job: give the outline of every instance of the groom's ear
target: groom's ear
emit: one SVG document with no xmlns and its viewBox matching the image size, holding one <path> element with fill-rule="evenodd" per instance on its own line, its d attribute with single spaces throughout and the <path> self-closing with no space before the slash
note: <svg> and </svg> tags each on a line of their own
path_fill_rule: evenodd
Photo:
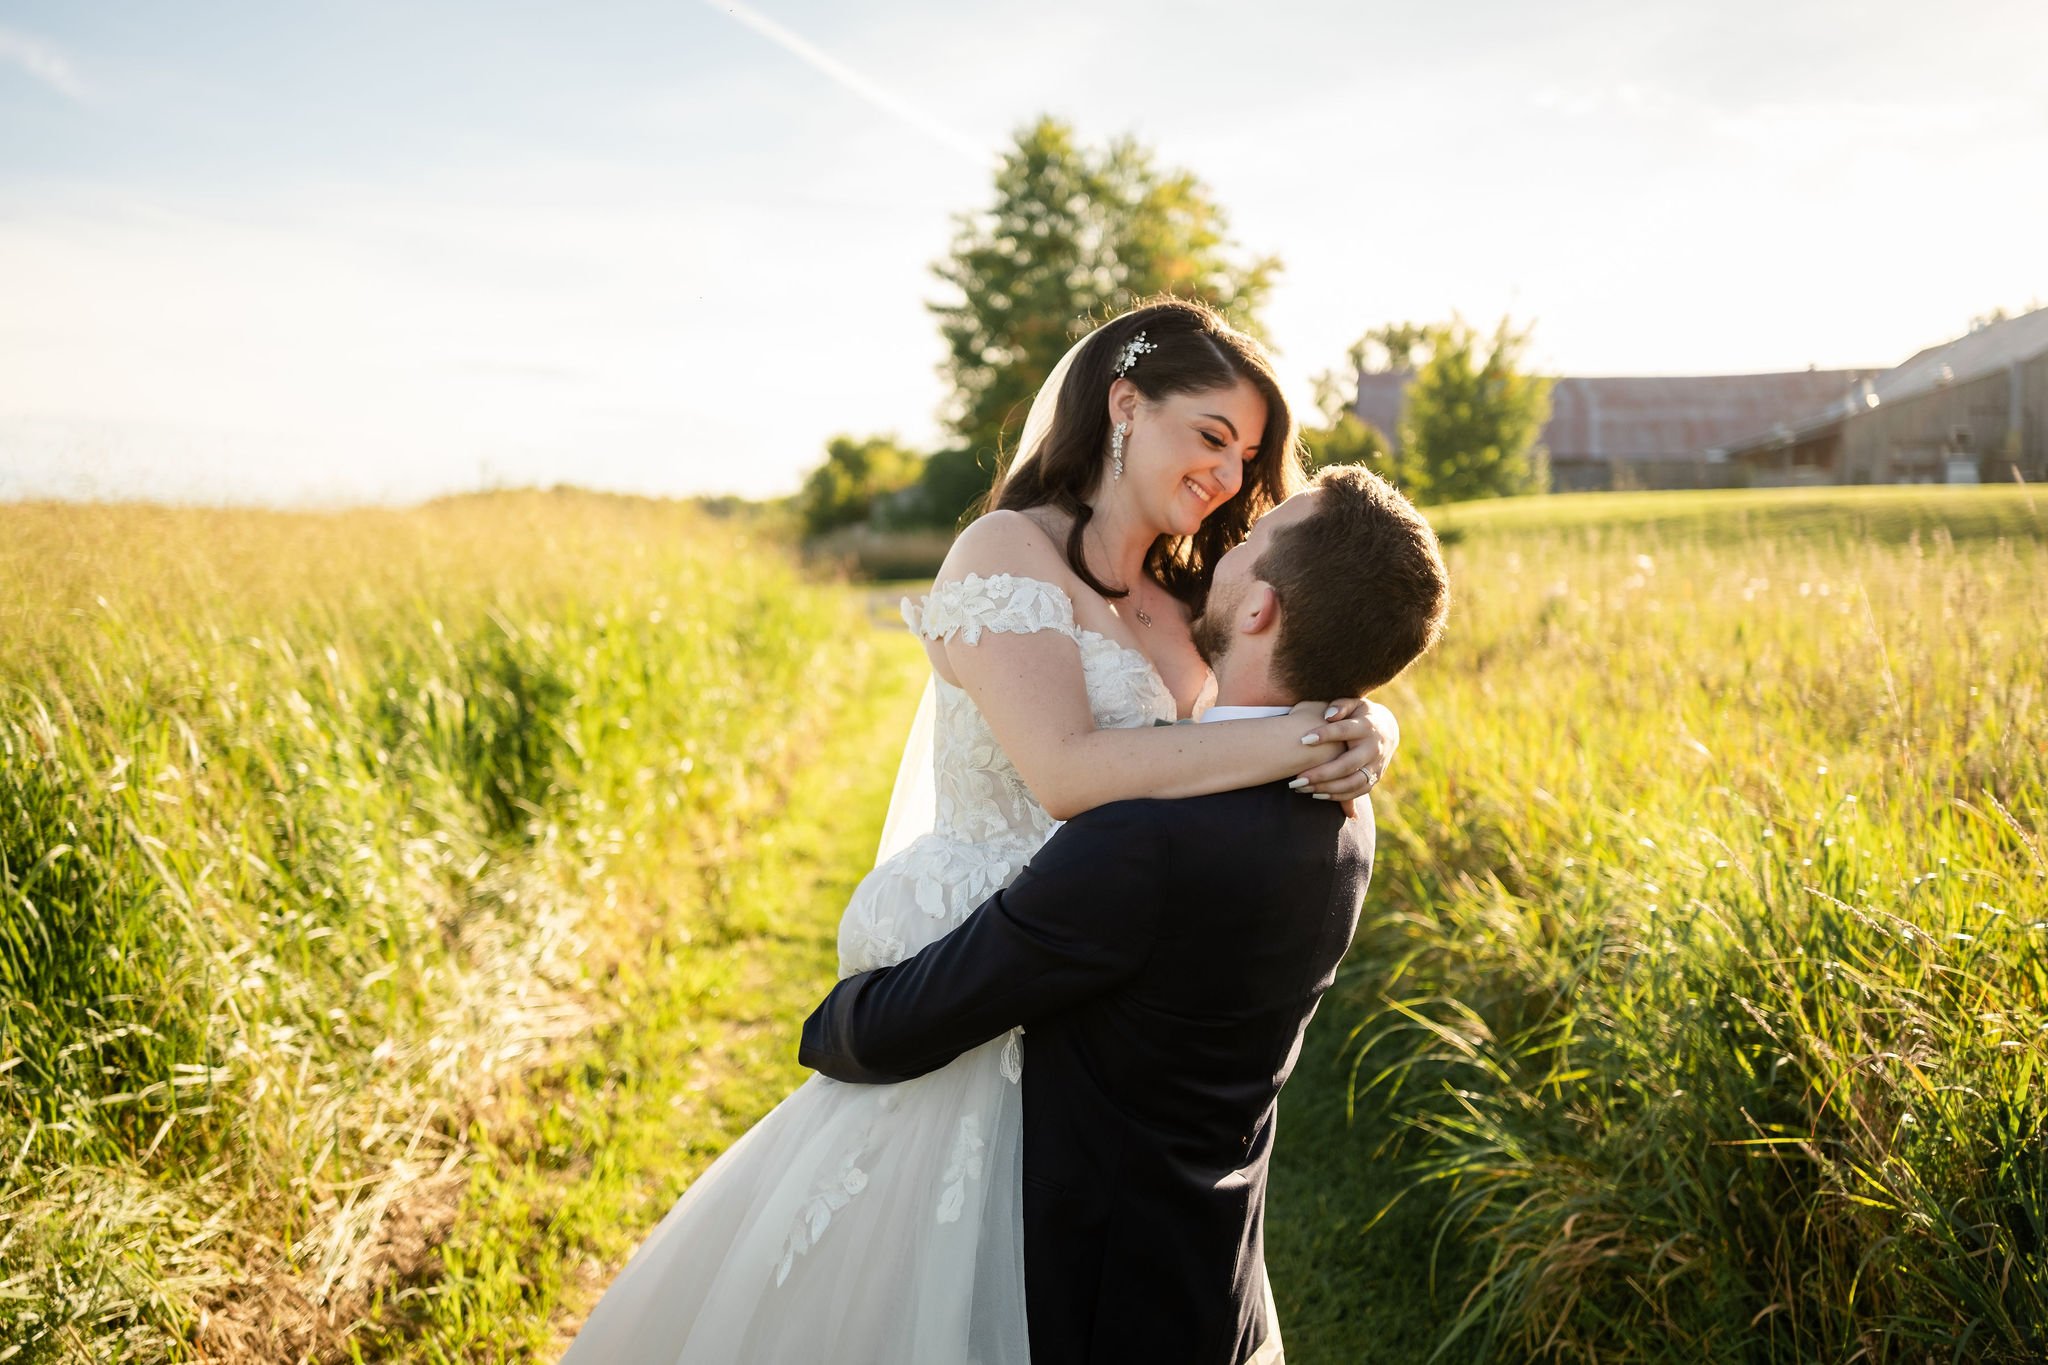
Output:
<svg viewBox="0 0 2048 1365">
<path fill-rule="evenodd" d="M 1279 598 L 1272 586 L 1262 580 L 1254 580 L 1246 590 L 1237 612 L 1235 624 L 1240 633 L 1248 635 L 1263 634 L 1277 627 L 1280 614 Z"/>
</svg>

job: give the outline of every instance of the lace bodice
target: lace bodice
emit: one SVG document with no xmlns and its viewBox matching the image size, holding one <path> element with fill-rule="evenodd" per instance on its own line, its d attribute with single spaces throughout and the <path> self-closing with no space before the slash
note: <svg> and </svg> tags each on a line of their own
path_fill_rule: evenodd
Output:
<svg viewBox="0 0 2048 1365">
<path fill-rule="evenodd" d="M 856 1094 L 820 1164 L 804 1164 L 797 1173 L 806 1184 L 773 1266 L 774 1284 L 784 1286 L 837 1223 L 875 1203 L 874 1181 L 892 1178 L 898 1200 L 934 1194 L 927 1227 L 969 1233 L 963 1246 L 938 1259 L 955 1268 L 971 1250 L 991 1182 L 1010 1198 L 1018 1187 L 1023 1031 L 1020 1027 L 929 1075 L 899 1086 L 844 1087 Z M 933 829 L 878 865 L 854 892 L 839 930 L 841 976 L 898 963 L 943 936 L 1015 877 L 1057 825 L 1031 794 L 966 691 L 935 677 L 932 733 L 935 819 Z M 1076 628 L 1070 597 L 1053 583 L 1013 575 L 969 576 L 902 605 L 906 622 L 922 639 L 978 643 L 985 633 L 1055 633 L 1074 641 L 1093 718 L 1098 727 L 1134 727 L 1174 719 L 1175 699 L 1145 656 L 1095 632 Z M 951 1349 L 900 1358 L 955 1360 L 969 1357 Z M 1022 1343 L 1022 1297 L 1009 1307 Z"/>
<path fill-rule="evenodd" d="M 1078 646 L 1091 709 L 1098 728 L 1132 727 L 1175 718 L 1176 702 L 1146 657 L 1098 633 L 1076 627 L 1071 600 L 1059 586 L 1036 579 L 1004 574 L 990 577 L 975 575 L 938 585 L 922 602 L 904 601 L 904 619 L 922 639 L 978 643 L 984 632 L 1031 633 L 1049 630 L 1073 639 Z M 934 754 L 937 804 L 936 833 L 965 842 L 991 842 L 1022 836 L 1037 844 L 1049 835 L 1054 823 L 1029 792 L 966 692 L 937 678 Z"/>
<path fill-rule="evenodd" d="M 933 741 L 935 820 L 933 830 L 881 865 L 854 895 L 840 929 L 841 975 L 896 963 L 940 936 L 1012 879 L 1057 825 L 1031 794 L 966 691 L 935 678 Z M 1098 633 L 1075 627 L 1071 600 L 1058 586 L 1024 576 L 972 576 L 939 585 L 925 599 L 903 602 L 905 621 L 921 638 L 978 643 L 984 633 L 1054 632 L 1075 641 L 1094 720 L 1099 728 L 1142 726 L 1173 719 L 1177 709 L 1170 691 L 1143 655 Z"/>
</svg>

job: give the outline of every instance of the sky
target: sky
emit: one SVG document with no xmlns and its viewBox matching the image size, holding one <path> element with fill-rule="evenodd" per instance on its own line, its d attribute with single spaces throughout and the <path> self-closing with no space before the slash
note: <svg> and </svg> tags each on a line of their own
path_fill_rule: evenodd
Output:
<svg viewBox="0 0 2048 1365">
<path fill-rule="evenodd" d="M 1038 3 L 586 0 L 582 3 L 0 3 L 0 497 L 132 498 L 315 506 L 404 501 L 479 487 L 563 482 L 652 494 L 792 492 L 833 433 L 890 433 L 923 450 L 943 444 L 941 344 L 927 306 L 958 216 L 988 206 L 1000 148 L 1041 112 L 1067 119 L 1091 143 L 1129 133 L 1212 188 L 1246 254 L 1278 254 L 1285 267 L 1264 314 L 1290 394 L 1300 399 L 1364 329 L 1391 321 L 1512 318 L 1533 328 L 1533 360 L 1553 374 L 1679 374 L 1889 365 L 1965 330 L 1973 316 L 2048 302 L 2048 6 L 2032 0 L 1935 7 L 1921 0 L 1481 3 Z"/>
</svg>

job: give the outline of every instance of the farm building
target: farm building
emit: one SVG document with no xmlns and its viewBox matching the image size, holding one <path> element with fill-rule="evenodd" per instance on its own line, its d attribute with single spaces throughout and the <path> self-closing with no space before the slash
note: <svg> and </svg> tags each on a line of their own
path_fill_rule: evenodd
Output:
<svg viewBox="0 0 2048 1365">
<path fill-rule="evenodd" d="M 2048 479 L 2048 308 L 1978 326 L 1962 338 L 1922 351 L 1895 368 L 1683 377 L 1563 377 L 1554 383 L 1552 416 L 1540 438 L 1548 453 L 1555 492 L 1844 483 L 1968 482 Z M 1411 371 L 1361 373 L 1355 412 L 1396 441 Z"/>
<path fill-rule="evenodd" d="M 1825 408 L 1859 387 L 1872 371 L 1812 370 L 1744 375 L 1567 377 L 1557 380 L 1552 393 L 1552 415 L 1540 438 L 1550 457 L 1552 488 L 1558 492 L 1723 487 L 1745 481 L 1746 471 L 1708 454 L 1713 448 Z M 1360 418 L 1396 440 L 1410 371 L 1361 374 L 1356 410 Z"/>
<path fill-rule="evenodd" d="M 1977 482 L 2048 479 L 2048 307 L 1978 326 L 1962 338 L 1923 351 L 1839 401 L 1719 445 L 1717 455 L 1743 470 L 1753 484 Z"/>
</svg>

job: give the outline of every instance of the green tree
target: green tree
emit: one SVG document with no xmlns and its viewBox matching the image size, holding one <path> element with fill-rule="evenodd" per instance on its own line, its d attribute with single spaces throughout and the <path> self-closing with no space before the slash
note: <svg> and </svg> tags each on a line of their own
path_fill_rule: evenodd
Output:
<svg viewBox="0 0 2048 1365">
<path fill-rule="evenodd" d="M 917 483 L 922 469 L 922 457 L 899 446 L 893 437 L 875 436 L 860 440 L 843 434 L 828 441 L 826 461 L 811 472 L 797 496 L 796 508 L 805 536 L 816 536 L 844 526 L 886 519 L 885 502 Z"/>
<path fill-rule="evenodd" d="M 920 524 L 947 530 L 956 529 L 963 518 L 989 490 L 992 484 L 995 462 L 992 452 L 963 448 L 936 451 L 926 460 L 920 477 L 915 514 Z"/>
<path fill-rule="evenodd" d="M 930 305 L 948 349 L 941 369 L 954 390 L 945 415 L 959 442 L 976 460 L 1001 448 L 1005 432 L 1014 433 L 1044 377 L 1076 337 L 1150 294 L 1171 293 L 1204 301 L 1257 335 L 1257 315 L 1280 265 L 1270 256 L 1241 263 L 1226 236 L 1227 218 L 1206 187 L 1189 171 L 1158 167 L 1150 151 L 1128 137 L 1096 149 L 1079 144 L 1069 124 L 1043 116 L 1018 134 L 995 174 L 995 201 L 987 211 L 961 216 L 949 255 L 932 269 L 959 297 Z"/>
<path fill-rule="evenodd" d="M 1362 464 L 1383 475 L 1414 496 L 1416 492 L 1397 476 L 1398 461 L 1386 436 L 1376 427 L 1360 419 L 1354 412 L 1342 411 L 1335 421 L 1324 426 L 1304 428 L 1305 464 L 1311 474 L 1329 464 Z"/>
<path fill-rule="evenodd" d="M 1460 320 L 1429 328 L 1424 341 L 1429 355 L 1408 390 L 1401 424 L 1399 465 L 1411 468 L 1418 485 L 1410 493 L 1435 503 L 1548 491 L 1547 453 L 1537 443 L 1550 414 L 1550 379 L 1528 372 L 1522 364 L 1529 333 L 1515 331 L 1504 317 L 1488 343 Z"/>
<path fill-rule="evenodd" d="M 1402 322 L 1387 324 L 1366 332 L 1354 350 L 1358 352 L 1358 368 L 1386 372 L 1393 372 L 1412 368 L 1428 346 L 1431 328 L 1423 324 Z"/>
</svg>

